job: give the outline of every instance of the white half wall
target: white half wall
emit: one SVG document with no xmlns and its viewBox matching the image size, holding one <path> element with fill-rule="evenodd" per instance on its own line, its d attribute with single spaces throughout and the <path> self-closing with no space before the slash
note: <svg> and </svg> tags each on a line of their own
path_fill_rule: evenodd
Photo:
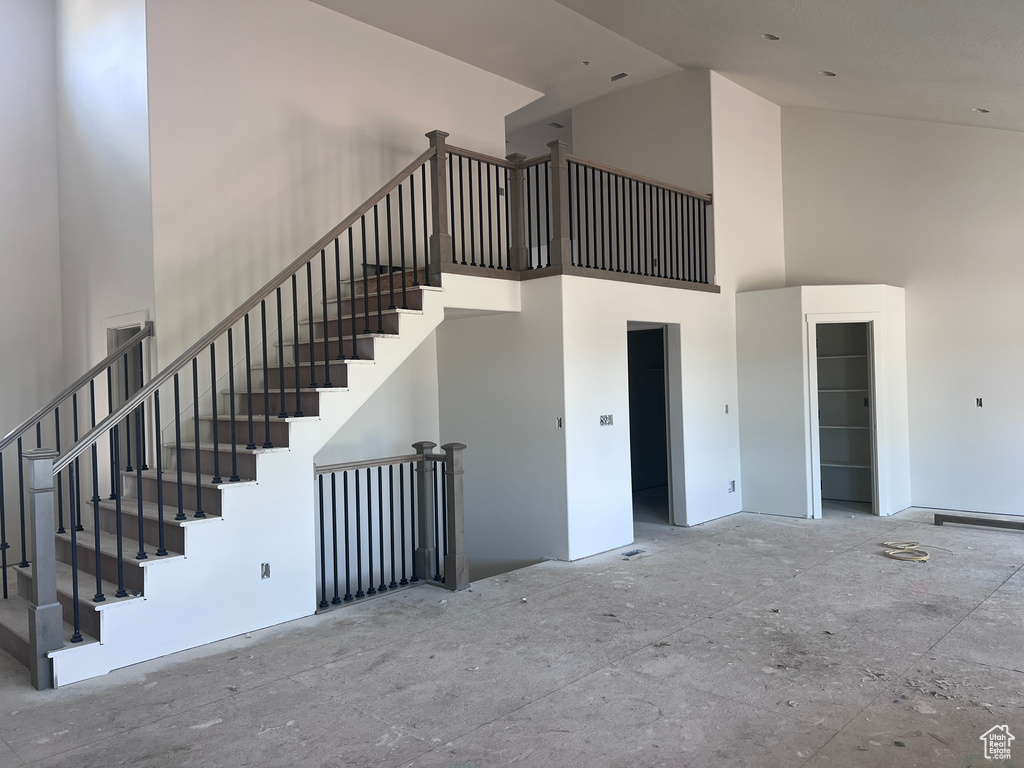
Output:
<svg viewBox="0 0 1024 768">
<path fill-rule="evenodd" d="M 912 501 L 914 505 L 1020 515 L 1019 468 L 1024 460 L 1024 405 L 1019 396 L 1019 382 L 1024 379 L 1024 304 L 1019 295 L 1024 276 L 1021 244 L 1024 240 L 1024 220 L 1019 211 L 1024 194 L 1024 134 L 994 130 L 790 108 L 782 112 L 787 282 L 791 284 L 844 283 L 883 283 L 905 287 Z"/>
<path fill-rule="evenodd" d="M 58 101 L 61 265 L 65 367 L 69 378 L 75 377 L 107 355 L 106 329 L 154 317 L 154 283 L 149 158 L 149 128 L 146 73 L 146 0 L 57 0 Z"/>
<path fill-rule="evenodd" d="M 503 157 L 505 115 L 536 98 L 538 93 L 305 0 L 148 0 L 147 9 L 156 299 L 161 362 L 167 363 L 295 258 L 429 145 L 423 134 L 435 128 L 450 131 L 450 142 Z"/>
<path fill-rule="evenodd" d="M 0 436 L 6 433 L 59 393 L 64 384 L 61 326 L 61 297 L 58 199 L 55 42 L 55 16 L 53 3 L 0 0 L 0 113 L 0 260 L 5 278 L 0 282 L 0 346 L 4 350 L 5 364 L 0 369 Z"/>
</svg>

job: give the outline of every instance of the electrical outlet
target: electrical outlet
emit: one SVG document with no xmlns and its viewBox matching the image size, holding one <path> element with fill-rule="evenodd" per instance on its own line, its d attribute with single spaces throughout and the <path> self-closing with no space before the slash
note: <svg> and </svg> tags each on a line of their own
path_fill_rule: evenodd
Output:
<svg viewBox="0 0 1024 768">
<path fill-rule="evenodd" d="M 270 565 L 267 561 L 261 564 L 261 580 L 269 579 L 271 575 L 270 570 Z"/>
<path fill-rule="evenodd" d="M 733 480 L 729 482 L 728 488 L 728 492 L 731 493 L 735 492 L 736 488 L 736 484 L 735 480 Z"/>
<path fill-rule="evenodd" d="M 729 405 L 727 404 L 725 404 L 725 414 L 729 414 Z"/>
<path fill-rule="evenodd" d="M 613 415 L 609 414 L 605 415 L 600 415 L 600 426 L 609 426 L 613 425 Z"/>
<path fill-rule="evenodd" d="M 562 417 L 556 417 L 556 428 L 558 429 L 562 429 L 563 427 L 563 421 Z"/>
</svg>

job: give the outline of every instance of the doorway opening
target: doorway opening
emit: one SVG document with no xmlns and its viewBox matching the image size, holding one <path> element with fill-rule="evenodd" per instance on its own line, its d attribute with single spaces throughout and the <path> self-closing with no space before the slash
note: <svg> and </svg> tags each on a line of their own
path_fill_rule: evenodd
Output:
<svg viewBox="0 0 1024 768">
<path fill-rule="evenodd" d="M 666 374 L 666 341 L 665 328 L 660 326 L 627 331 L 628 377 L 631 471 L 634 523 L 673 524 L 671 501 L 669 463 L 668 390 Z"/>
<path fill-rule="evenodd" d="M 818 425 L 821 505 L 823 515 L 830 513 L 875 513 L 875 490 L 876 482 L 871 324 L 867 322 L 828 322 L 816 324 Z"/>
</svg>

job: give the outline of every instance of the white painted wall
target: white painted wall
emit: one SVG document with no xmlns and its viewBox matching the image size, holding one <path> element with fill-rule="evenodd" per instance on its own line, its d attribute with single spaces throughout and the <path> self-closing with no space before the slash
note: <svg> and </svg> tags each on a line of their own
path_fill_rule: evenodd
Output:
<svg viewBox="0 0 1024 768">
<path fill-rule="evenodd" d="M 1021 250 L 1024 233 L 1019 201 L 1024 198 L 1024 134 L 1003 131 L 788 108 L 783 111 L 787 281 L 791 283 L 880 282 L 905 287 L 911 471 L 914 505 L 1021 515 L 1018 475 L 1024 456 L 1024 404 L 1017 395 L 1024 375 L 1024 357 L 1019 354 L 1024 328 L 1024 304 L 1018 295 L 1024 272 Z M 984 408 L 976 408 L 976 397 L 983 397 Z"/>
<path fill-rule="evenodd" d="M 78 375 L 107 354 L 106 328 L 154 316 L 154 283 L 149 162 L 149 130 L 146 73 L 146 6 L 144 0 L 57 0 L 58 102 L 61 265 L 65 367 L 69 378 Z"/>
<path fill-rule="evenodd" d="M 233 309 L 428 146 L 423 134 L 434 128 L 451 131 L 451 142 L 503 156 L 505 115 L 537 97 L 538 93 L 304 0 L 148 0 L 147 21 L 153 193 L 154 263 L 161 360 L 166 363 Z"/>
<path fill-rule="evenodd" d="M 881 285 L 797 286 L 737 294 L 741 452 L 744 490 L 743 509 L 752 512 L 800 517 L 815 517 L 815 489 L 820 487 L 819 467 L 814 455 L 818 436 L 812 416 L 816 408 L 816 376 L 811 376 L 814 354 L 813 322 L 872 322 L 876 389 L 874 404 L 878 451 L 875 468 L 878 484 L 879 514 L 888 515 L 910 506 L 909 436 L 906 366 L 907 355 L 903 289 Z"/>
<path fill-rule="evenodd" d="M 56 111 L 55 20 L 53 3 L 0 0 L 0 106 L 0 263 L 5 278 L 0 282 L 0 345 L 7 361 L 0 369 L 0 435 L 6 433 L 59 392 L 64 383 L 62 354 Z"/>
<path fill-rule="evenodd" d="M 706 194 L 713 191 L 711 82 L 708 70 L 685 70 L 592 100 L 572 110 L 572 143 L 575 155 Z"/>
<path fill-rule="evenodd" d="M 438 380 L 436 335 L 432 332 L 425 341 L 417 347 L 353 415 L 341 430 L 317 452 L 315 461 L 319 465 L 367 460 L 413 453 L 412 444 L 425 440 L 439 442 Z"/>
<path fill-rule="evenodd" d="M 562 297 L 560 279 L 556 277 L 510 284 L 521 288 L 521 313 L 465 316 L 461 313 L 447 317 L 437 331 L 441 442 L 458 441 L 468 446 L 464 456 L 466 546 L 471 562 L 510 563 L 546 557 L 566 559 L 571 555 L 566 519 L 566 430 L 557 428 L 556 419 L 567 417 L 563 388 Z"/>
</svg>

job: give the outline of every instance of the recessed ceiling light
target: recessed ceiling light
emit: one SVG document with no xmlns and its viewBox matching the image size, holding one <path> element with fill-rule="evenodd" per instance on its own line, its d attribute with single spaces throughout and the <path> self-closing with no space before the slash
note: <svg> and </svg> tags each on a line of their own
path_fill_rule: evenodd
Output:
<svg viewBox="0 0 1024 768">
<path fill-rule="evenodd" d="M 780 40 L 779 36 L 769 33 L 764 33 L 760 35 L 764 39 L 770 41 L 776 41 Z"/>
<path fill-rule="evenodd" d="M 986 114 L 990 113 L 990 110 L 986 108 L 978 107 L 974 107 L 973 106 L 972 111 L 977 113 Z"/>
<path fill-rule="evenodd" d="M 621 72 L 609 78 L 611 82 L 613 82 L 628 77 L 628 73 Z"/>
<path fill-rule="evenodd" d="M 565 126 L 557 122 L 549 122 L 547 125 L 550 127 L 557 129 L 563 129 Z"/>
<path fill-rule="evenodd" d="M 827 77 L 837 77 L 836 73 L 831 71 L 824 70 L 819 72 L 820 75 Z"/>
</svg>

